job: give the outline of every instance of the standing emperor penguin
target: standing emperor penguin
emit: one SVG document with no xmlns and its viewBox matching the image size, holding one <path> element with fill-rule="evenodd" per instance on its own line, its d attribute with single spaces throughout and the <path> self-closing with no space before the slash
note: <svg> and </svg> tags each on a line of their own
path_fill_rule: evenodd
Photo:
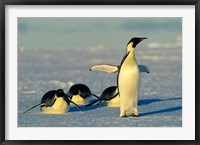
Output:
<svg viewBox="0 0 200 145">
<path fill-rule="evenodd" d="M 89 70 L 92 71 L 102 71 L 110 73 L 114 73 L 118 72 L 117 84 L 117 88 L 119 92 L 120 100 L 120 117 L 125 117 L 129 115 L 133 115 L 134 117 L 138 117 L 138 111 L 137 107 L 139 90 L 140 80 L 140 73 L 144 72 L 149 73 L 150 73 L 149 68 L 146 66 L 142 65 L 138 65 L 138 64 L 135 57 L 135 49 L 136 45 L 146 38 L 140 38 L 134 37 L 136 38 L 133 38 L 128 42 L 126 52 L 124 57 L 122 60 L 120 65 L 100 64 L 93 65 Z"/>
<path fill-rule="evenodd" d="M 142 38 L 134 37 L 128 42 L 125 55 L 121 62 L 121 64 L 119 67 L 119 71 L 117 81 L 118 88 L 120 99 L 120 117 L 128 117 L 126 116 L 131 115 L 134 117 L 139 117 L 138 112 L 138 99 L 140 80 L 140 73 L 137 61 L 135 57 L 135 49 L 138 43 L 147 38 Z"/>
</svg>

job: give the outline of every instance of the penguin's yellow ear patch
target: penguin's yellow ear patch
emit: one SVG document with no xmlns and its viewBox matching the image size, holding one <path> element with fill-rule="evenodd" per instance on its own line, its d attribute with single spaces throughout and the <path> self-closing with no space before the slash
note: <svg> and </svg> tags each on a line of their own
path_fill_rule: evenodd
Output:
<svg viewBox="0 0 200 145">
<path fill-rule="evenodd" d="M 134 42 L 130 42 L 127 46 L 127 52 L 130 51 L 132 51 L 133 50 Z"/>
<path fill-rule="evenodd" d="M 131 42 L 128 44 L 132 47 L 134 43 L 135 42 Z"/>
</svg>

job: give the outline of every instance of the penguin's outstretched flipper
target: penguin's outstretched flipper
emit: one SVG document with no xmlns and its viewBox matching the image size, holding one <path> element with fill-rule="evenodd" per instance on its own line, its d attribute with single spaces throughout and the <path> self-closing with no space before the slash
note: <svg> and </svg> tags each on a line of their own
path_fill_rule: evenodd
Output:
<svg viewBox="0 0 200 145">
<path fill-rule="evenodd" d="M 38 104 L 23 112 L 23 114 L 24 114 L 29 111 L 37 107 L 38 106 L 47 105 L 45 103 L 42 103 Z"/>
<path fill-rule="evenodd" d="M 102 71 L 110 73 L 114 73 L 118 72 L 119 68 L 119 66 L 104 64 L 98 64 L 100 65 L 95 65 L 89 68 L 91 69 L 88 70 L 93 71 Z M 143 65 L 140 65 L 138 66 L 141 73 L 143 72 L 150 73 L 150 71 L 148 67 Z"/>
<path fill-rule="evenodd" d="M 80 110 L 82 109 L 74 102 L 70 100 L 70 102 L 74 104 L 79 110 L 80 111 L 84 112 L 82 111 L 84 110 Z"/>
<path fill-rule="evenodd" d="M 101 100 L 98 99 L 94 100 L 94 101 L 90 103 L 85 105 L 86 106 L 90 106 L 100 101 Z"/>
<path fill-rule="evenodd" d="M 86 98 L 90 96 L 93 96 L 98 99 L 100 98 L 96 95 L 90 92 L 91 93 L 87 92 L 79 92 L 81 97 L 84 98 Z"/>
<path fill-rule="evenodd" d="M 148 67 L 143 65 L 140 65 L 138 66 L 141 74 L 143 72 L 150 73 L 150 71 Z"/>
<path fill-rule="evenodd" d="M 67 94 L 66 93 L 64 98 L 66 102 L 68 102 L 72 103 L 81 111 L 82 111 L 80 107 L 74 102 L 71 100 Z"/>
<path fill-rule="evenodd" d="M 106 64 L 97 64 L 99 65 L 95 65 L 89 68 L 91 69 L 88 70 L 93 71 L 102 71 L 110 73 L 114 73 L 118 72 L 119 69 L 118 66 Z"/>
<path fill-rule="evenodd" d="M 90 94 L 98 99 L 100 98 L 100 97 L 92 93 Z"/>
</svg>

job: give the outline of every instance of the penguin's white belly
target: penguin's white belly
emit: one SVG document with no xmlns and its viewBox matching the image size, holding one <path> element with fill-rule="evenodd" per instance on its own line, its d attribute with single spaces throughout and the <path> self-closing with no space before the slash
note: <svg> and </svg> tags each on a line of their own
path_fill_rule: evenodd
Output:
<svg viewBox="0 0 200 145">
<path fill-rule="evenodd" d="M 44 113 L 55 114 L 60 114 L 68 112 L 70 107 L 65 100 L 61 97 L 59 98 L 57 98 L 54 104 L 52 105 L 54 106 L 48 107 L 41 107 L 41 111 Z"/>
<path fill-rule="evenodd" d="M 116 97 L 111 100 L 107 101 L 106 100 L 106 105 L 109 107 L 119 107 L 120 105 L 120 99 L 118 94 Z"/>
<path fill-rule="evenodd" d="M 103 106 L 112 107 L 119 107 L 120 105 L 120 99 L 118 94 L 116 97 L 108 101 L 103 101 L 99 102 L 99 105 Z"/>
<path fill-rule="evenodd" d="M 139 70 L 137 65 L 129 65 L 131 66 L 124 64 L 126 65 L 122 65 L 121 68 L 120 73 L 118 79 L 118 85 L 120 96 L 120 116 L 126 116 L 132 114 L 138 115 L 137 106 L 138 99 L 139 81 Z"/>
<path fill-rule="evenodd" d="M 92 96 L 90 96 L 84 99 L 85 98 L 83 98 L 79 95 L 75 95 L 72 97 L 72 101 L 79 105 L 81 105 L 86 104 L 90 102 L 92 98 Z"/>
</svg>

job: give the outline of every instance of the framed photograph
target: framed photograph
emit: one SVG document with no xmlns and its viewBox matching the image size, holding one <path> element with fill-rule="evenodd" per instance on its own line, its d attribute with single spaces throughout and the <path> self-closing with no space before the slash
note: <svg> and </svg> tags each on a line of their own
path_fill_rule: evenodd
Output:
<svg viewBox="0 0 200 145">
<path fill-rule="evenodd" d="M 130 1 L 77 1 L 58 1 L 48 0 L 40 1 L 10 0 L 1 2 L 1 37 L 0 41 L 1 47 L 1 108 L 1 144 L 29 144 L 33 143 L 46 144 L 145 144 L 153 143 L 178 144 L 199 144 L 199 99 L 195 89 L 195 67 L 198 63 L 194 61 L 198 57 L 199 41 L 199 12 L 200 4 L 199 0 L 161 1 L 136 0 Z"/>
</svg>

